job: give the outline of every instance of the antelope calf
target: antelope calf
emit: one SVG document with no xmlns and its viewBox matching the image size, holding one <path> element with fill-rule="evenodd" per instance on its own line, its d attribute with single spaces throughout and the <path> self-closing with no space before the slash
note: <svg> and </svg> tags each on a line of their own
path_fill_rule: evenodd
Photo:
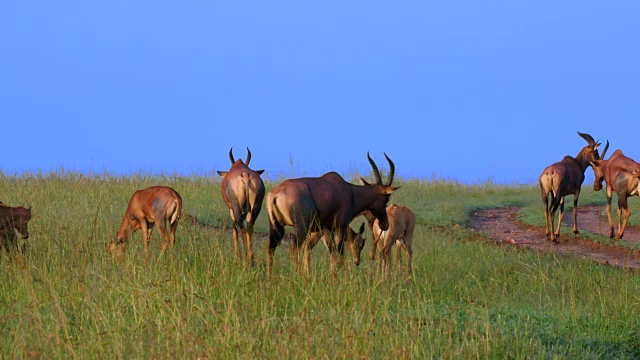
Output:
<svg viewBox="0 0 640 360">
<path fill-rule="evenodd" d="M 407 273 L 410 277 L 412 273 L 412 242 L 416 219 L 414 213 L 407 206 L 398 206 L 394 204 L 386 208 L 389 225 L 387 230 L 383 230 L 379 225 L 377 218 L 373 223 L 372 227 L 373 239 L 371 254 L 371 259 L 374 260 L 376 248 L 378 249 L 381 262 L 381 270 L 387 278 L 391 268 L 391 248 L 394 243 L 397 245 L 396 256 L 399 270 L 401 266 L 402 257 L 401 253 L 404 249 L 407 255 Z"/>
<path fill-rule="evenodd" d="M 357 233 L 349 225 L 347 228 L 347 233 L 345 236 L 344 241 L 353 256 L 354 265 L 359 265 L 362 251 L 365 245 L 366 241 L 364 234 L 366 224 L 362 223 Z M 321 237 L 328 249 L 333 244 L 329 243 L 334 240 L 330 235 L 332 235 L 326 231 L 322 233 L 318 232 L 314 232 L 309 235 L 307 241 L 309 241 L 308 252 L 305 252 L 305 257 L 310 257 L 310 252 L 315 246 Z M 311 259 L 308 259 L 304 262 L 309 263 Z"/>
<path fill-rule="evenodd" d="M 223 199 L 229 210 L 233 226 L 234 250 L 236 260 L 239 259 L 238 238 L 240 230 L 245 242 L 246 256 L 250 264 L 253 264 L 254 257 L 252 241 L 254 225 L 261 210 L 263 200 L 265 192 L 265 187 L 260 176 L 265 170 L 253 170 L 249 168 L 249 163 L 251 159 L 251 153 L 248 147 L 247 149 L 248 154 L 245 163 L 241 159 L 235 160 L 231 148 L 229 152 L 229 158 L 232 164 L 229 171 L 218 171 L 218 174 L 223 177 L 221 188 Z"/>
<path fill-rule="evenodd" d="M 161 254 L 164 254 L 169 244 L 174 247 L 175 241 L 175 233 L 181 213 L 182 203 L 182 198 L 175 190 L 169 187 L 161 186 L 153 186 L 145 189 L 136 191 L 131 198 L 117 234 L 117 240 L 111 240 L 105 249 L 108 253 L 114 253 L 121 256 L 126 250 L 126 245 L 130 236 L 138 230 L 142 229 L 142 236 L 145 254 L 149 253 L 149 244 L 152 231 L 154 224 L 158 226 L 158 231 L 162 240 L 162 247 Z M 170 228 L 168 235 L 166 225 L 168 221 Z"/>
<path fill-rule="evenodd" d="M 578 132 L 578 135 L 587 141 L 588 145 L 583 148 L 575 158 L 567 155 L 559 162 L 553 164 L 544 169 L 540 176 L 539 181 L 544 208 L 544 213 L 546 224 L 545 233 L 552 242 L 556 243 L 560 233 L 560 229 L 563 217 L 565 196 L 573 194 L 574 198 L 573 214 L 574 222 L 573 233 L 578 234 L 579 233 L 577 225 L 577 210 L 578 200 L 582 184 L 584 180 L 584 173 L 587 167 L 594 161 L 601 159 L 597 149 L 600 144 L 595 141 L 592 136 Z M 554 228 L 555 212 L 559 208 L 560 212 L 558 218 L 557 228 L 554 234 Z M 608 149 L 609 144 L 607 140 L 604 152 Z"/>
<path fill-rule="evenodd" d="M 640 195 L 640 164 L 623 154 L 622 150 L 616 150 L 608 160 L 596 160 L 591 163 L 595 177 L 593 190 L 598 191 L 602 189 L 602 182 L 606 180 L 606 190 L 607 204 L 606 209 L 610 231 L 610 237 L 614 238 L 614 227 L 611 215 L 611 207 L 612 193 L 616 191 L 618 198 L 618 207 L 617 211 L 618 219 L 618 230 L 617 239 L 622 239 L 630 215 L 630 211 L 628 205 L 628 197 L 633 196 Z M 622 222 L 622 212 L 624 209 L 624 222 Z M 604 159 L 604 151 L 602 156 Z"/>
<path fill-rule="evenodd" d="M 17 235 L 15 231 L 17 230 L 22 239 L 28 239 L 29 235 L 28 228 L 28 223 L 31 218 L 31 209 L 27 204 L 27 207 L 12 207 L 0 202 L 0 237 L 2 241 L 2 245 L 5 249 L 5 251 L 9 252 L 11 246 L 16 246 L 16 237 Z M 25 247 L 23 245 L 23 252 Z"/>
</svg>

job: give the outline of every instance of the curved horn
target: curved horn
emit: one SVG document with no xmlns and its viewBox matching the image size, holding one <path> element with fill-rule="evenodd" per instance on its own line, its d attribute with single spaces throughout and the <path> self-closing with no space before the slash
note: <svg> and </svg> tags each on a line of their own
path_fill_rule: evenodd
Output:
<svg viewBox="0 0 640 360">
<path fill-rule="evenodd" d="M 373 170 L 374 175 L 376 183 L 376 184 L 381 185 L 382 183 L 381 176 L 378 168 L 375 163 L 372 159 L 369 154 L 369 152 L 367 152 L 367 158 Z"/>
<path fill-rule="evenodd" d="M 392 184 L 395 172 L 395 165 L 387 155 L 385 152 L 384 155 L 388 162 L 390 166 L 390 170 L 389 174 L 388 183 L 387 182 L 386 186 L 391 186 L 391 184 Z"/>
<path fill-rule="evenodd" d="M 582 133 L 578 131 L 577 134 L 587 141 L 589 145 L 593 146 L 596 143 L 594 139 L 591 135 L 584 133 Z"/>
<path fill-rule="evenodd" d="M 232 153 L 232 148 L 231 146 L 229 153 L 229 159 L 230 159 L 232 164 L 235 163 L 235 160 Z"/>
<path fill-rule="evenodd" d="M 609 142 L 607 139 L 605 147 L 600 157 L 601 159 L 605 159 L 604 158 L 609 146 Z"/>
<path fill-rule="evenodd" d="M 246 160 L 245 165 L 248 166 L 251 159 L 251 153 L 248 147 L 247 148 L 247 154 L 248 152 Z"/>
</svg>

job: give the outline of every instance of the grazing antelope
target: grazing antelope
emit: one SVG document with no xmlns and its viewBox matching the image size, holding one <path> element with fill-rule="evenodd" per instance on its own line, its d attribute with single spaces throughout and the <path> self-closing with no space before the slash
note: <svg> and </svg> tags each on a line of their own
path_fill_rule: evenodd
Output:
<svg viewBox="0 0 640 360">
<path fill-rule="evenodd" d="M 573 194 L 574 198 L 573 214 L 574 222 L 573 233 L 578 234 L 579 232 L 577 226 L 577 207 L 581 186 L 584 180 L 584 172 L 591 162 L 600 159 L 597 148 L 601 145 L 595 141 L 592 136 L 578 132 L 578 135 L 587 141 L 588 145 L 583 148 L 575 158 L 567 155 L 559 162 L 553 164 L 544 169 L 540 176 L 539 181 L 544 208 L 544 213 L 546 224 L 545 233 L 552 242 L 557 243 L 557 237 L 559 237 L 560 229 L 563 217 L 565 196 Z M 555 212 L 559 207 L 560 210 L 556 232 L 554 229 Z M 605 153 L 609 145 L 608 140 L 604 151 Z"/>
<path fill-rule="evenodd" d="M 142 229 L 142 236 L 145 254 L 149 253 L 149 244 L 152 231 L 154 224 L 157 225 L 160 236 L 163 242 L 162 247 L 161 254 L 164 254 L 169 244 L 174 247 L 175 241 L 175 233 L 181 213 L 182 203 L 182 198 L 175 190 L 169 187 L 161 186 L 153 186 L 145 189 L 136 191 L 132 196 L 117 234 L 117 241 L 112 240 L 104 249 L 109 253 L 114 253 L 119 256 L 125 252 L 127 242 L 130 236 L 138 230 Z M 167 235 L 166 222 L 169 222 L 170 228 L 169 234 Z"/>
<path fill-rule="evenodd" d="M 229 155 L 232 165 L 229 171 L 218 171 L 218 174 L 223 177 L 221 188 L 223 200 L 229 209 L 230 215 L 233 222 L 233 233 L 235 258 L 239 260 L 238 237 L 239 230 L 245 241 L 245 247 L 247 254 L 247 259 L 251 265 L 254 259 L 252 240 L 254 225 L 261 210 L 265 192 L 265 187 L 260 176 L 265 170 L 253 170 L 248 167 L 251 159 L 251 153 L 248 147 L 247 149 L 248 154 L 245 163 L 241 159 L 235 160 L 234 159 L 231 147 Z"/>
<path fill-rule="evenodd" d="M 347 232 L 344 239 L 345 244 L 346 244 L 353 256 L 354 265 L 359 265 L 361 256 L 360 256 L 366 242 L 366 238 L 364 237 L 365 225 L 366 224 L 362 223 L 357 233 L 349 225 L 347 228 Z M 309 244 L 309 250 L 312 250 L 315 246 L 320 238 L 329 249 L 330 243 L 330 234 L 326 231 L 321 234 L 320 232 L 314 232 L 310 234 L 308 238 Z M 305 256 L 310 256 L 310 251 L 305 253 Z"/>
<path fill-rule="evenodd" d="M 400 251 L 405 250 L 408 259 L 407 268 L 407 272 L 410 277 L 412 273 L 412 242 L 416 219 L 414 213 L 407 206 L 398 206 L 394 204 L 386 208 L 389 225 L 387 230 L 382 230 L 377 219 L 375 219 L 372 226 L 373 240 L 371 254 L 371 259 L 374 259 L 376 246 L 379 251 L 379 257 L 381 261 L 381 270 L 387 278 L 391 268 L 391 247 L 395 242 L 397 246 L 396 255 L 399 270 L 401 267 L 402 256 Z"/>
<path fill-rule="evenodd" d="M 22 239 L 28 239 L 29 235 L 28 228 L 28 223 L 31 218 L 31 210 L 30 206 L 24 207 L 12 207 L 0 202 L 0 237 L 2 240 L 2 245 L 8 253 L 10 249 L 10 246 L 15 245 L 16 235 L 15 231 L 18 231 Z"/>
<path fill-rule="evenodd" d="M 385 153 L 385 157 L 391 166 L 387 184 L 383 184 L 379 170 L 367 152 L 367 156 L 375 177 L 375 184 L 370 184 L 361 178 L 363 185 L 348 184 L 337 172 L 330 172 L 318 177 L 309 177 L 286 180 L 267 193 L 266 203 L 270 227 L 269 243 L 267 249 L 267 270 L 270 277 L 274 252 L 284 235 L 285 226 L 295 227 L 295 239 L 292 243 L 291 254 L 298 268 L 298 250 L 309 233 L 320 231 L 329 233 L 331 237 L 327 244 L 331 259 L 330 264 L 331 273 L 335 274 L 336 250 L 342 255 L 344 250 L 344 241 L 349 224 L 353 218 L 368 209 L 380 222 L 380 227 L 386 229 L 388 225 L 386 207 L 392 192 L 397 189 L 391 186 L 395 170 L 394 164 Z M 303 272 L 308 275 L 310 258 L 310 242 L 306 241 Z"/>
<path fill-rule="evenodd" d="M 630 214 L 627 197 L 640 195 L 640 164 L 623 154 L 621 150 L 616 150 L 608 160 L 596 160 L 591 163 L 594 173 L 595 178 L 593 190 L 598 191 L 602 189 L 602 182 L 606 180 L 606 190 L 607 204 L 606 209 L 610 230 L 610 237 L 614 238 L 614 227 L 611 215 L 611 207 L 612 193 L 616 191 L 618 198 L 618 207 L 617 211 L 618 219 L 618 233 L 616 239 L 622 239 Z M 622 210 L 624 210 L 624 222 L 622 222 Z M 606 155 L 603 151 L 602 158 Z"/>
</svg>

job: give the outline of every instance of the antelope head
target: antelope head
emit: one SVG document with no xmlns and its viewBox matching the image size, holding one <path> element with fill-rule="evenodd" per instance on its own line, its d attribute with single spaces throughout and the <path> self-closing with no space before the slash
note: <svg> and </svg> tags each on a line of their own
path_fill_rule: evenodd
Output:
<svg viewBox="0 0 640 360">
<path fill-rule="evenodd" d="M 31 206 L 28 201 L 25 201 L 25 205 L 22 209 L 18 208 L 16 210 L 19 215 L 18 219 L 15 225 L 21 235 L 22 239 L 28 239 L 29 235 L 28 228 L 28 223 L 31 218 Z"/>
<path fill-rule="evenodd" d="M 601 143 L 595 141 L 591 135 L 584 133 L 578 131 L 578 135 L 587 141 L 588 145 L 584 147 L 581 151 L 579 156 L 581 156 L 589 162 L 592 162 L 596 160 L 604 159 L 607 149 L 608 151 L 609 144 L 608 139 L 604 149 L 602 155 L 599 154 L 598 149 Z"/>
<path fill-rule="evenodd" d="M 243 163 L 242 159 L 241 159 L 236 160 L 241 164 L 243 164 L 248 168 L 251 158 L 252 154 L 247 146 L 247 153 L 248 153 L 245 161 Z M 231 146 L 229 153 L 229 158 L 233 167 L 236 163 L 232 150 L 233 149 Z M 217 172 L 220 176 L 225 177 L 229 171 L 217 171 Z M 254 170 L 256 173 L 261 174 L 265 171 L 263 170 Z"/>
<path fill-rule="evenodd" d="M 359 266 L 360 260 L 360 254 L 364 247 L 366 239 L 364 236 L 365 227 L 365 223 L 363 222 L 360 227 L 357 233 L 348 234 L 347 241 L 347 245 L 352 254 L 354 258 L 354 264 Z M 347 230 L 351 233 L 351 229 Z"/>
<path fill-rule="evenodd" d="M 590 162 L 590 164 L 594 172 L 594 177 L 595 177 L 594 181 L 593 190 L 596 191 L 600 191 L 602 188 L 602 184 L 605 179 L 604 171 L 603 160 L 595 160 Z"/>
<path fill-rule="evenodd" d="M 390 197 L 391 193 L 399 188 L 391 186 L 392 184 L 395 172 L 395 165 L 388 156 L 384 153 L 385 157 L 389 164 L 390 169 L 387 183 L 383 183 L 378 167 L 370 156 L 368 151 L 367 153 L 367 158 L 372 168 L 375 180 L 375 184 L 368 183 L 364 178 L 360 177 L 361 182 L 365 186 L 375 190 L 378 196 L 375 196 L 369 210 L 375 218 L 379 220 L 380 228 L 383 230 L 387 230 L 389 224 L 386 211 L 386 207 Z"/>
</svg>

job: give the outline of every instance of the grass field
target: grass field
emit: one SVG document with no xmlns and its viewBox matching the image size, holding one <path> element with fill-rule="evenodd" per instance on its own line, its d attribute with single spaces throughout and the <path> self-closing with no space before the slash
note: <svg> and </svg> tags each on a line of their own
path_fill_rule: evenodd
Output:
<svg viewBox="0 0 640 360">
<path fill-rule="evenodd" d="M 357 268 L 347 260 L 334 279 L 329 275 L 328 254 L 322 245 L 314 249 L 310 279 L 306 280 L 293 270 L 285 245 L 277 248 L 273 280 L 267 281 L 265 266 L 265 241 L 256 242 L 256 267 L 250 268 L 234 261 L 227 209 L 220 198 L 220 177 L 200 175 L 192 177 L 137 175 L 118 177 L 106 175 L 89 176 L 62 172 L 0 177 L 0 201 L 16 205 L 28 200 L 33 212 L 26 254 L 0 257 L 0 358 L 373 358 L 640 358 L 640 280 L 636 273 L 581 260 L 499 246 L 464 227 L 472 209 L 512 205 L 522 206 L 521 220 L 541 227 L 544 223 L 538 187 L 527 185 L 465 185 L 450 181 L 396 180 L 400 186 L 390 202 L 407 205 L 416 212 L 418 225 L 414 238 L 414 275 L 411 281 L 397 274 L 385 281 L 375 273 L 368 259 L 369 243 L 365 246 L 363 263 Z M 159 258 L 160 242 L 156 231 L 152 238 L 150 258 L 144 258 L 139 231 L 131 238 L 127 257 L 117 260 L 106 255 L 102 247 L 115 236 L 132 192 L 151 185 L 166 185 L 175 188 L 183 197 L 183 220 L 178 228 L 176 247 Z M 587 183 L 580 204 L 604 203 L 604 194 L 593 192 Z M 257 231 L 268 232 L 265 209 L 258 219 Z M 630 201 L 634 214 L 640 213 L 636 201 Z M 198 221 L 184 221 L 187 213 Z M 276 184 L 269 181 L 267 190 Z"/>
</svg>

